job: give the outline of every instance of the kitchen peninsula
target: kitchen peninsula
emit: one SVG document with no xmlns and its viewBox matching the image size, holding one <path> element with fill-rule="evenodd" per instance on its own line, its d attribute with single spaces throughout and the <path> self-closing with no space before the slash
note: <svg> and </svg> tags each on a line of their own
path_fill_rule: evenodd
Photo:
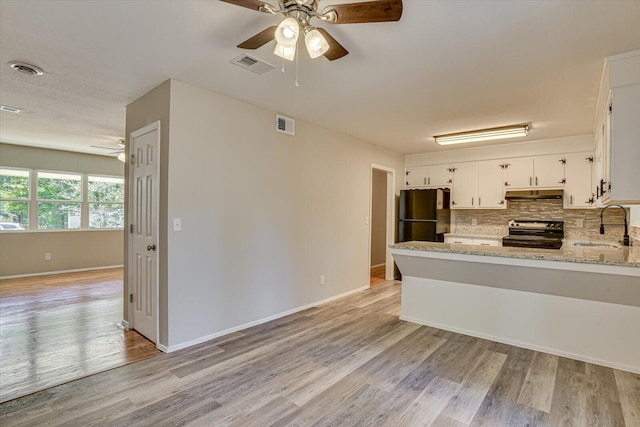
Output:
<svg viewBox="0 0 640 427">
<path fill-rule="evenodd" d="M 637 373 L 640 373 L 640 340 L 638 334 L 640 322 L 640 246 L 610 248 L 580 247 L 567 243 L 560 250 L 462 245 L 430 242 L 405 242 L 391 246 L 391 252 L 402 274 L 402 306 L 401 319 L 422 324 Z"/>
</svg>

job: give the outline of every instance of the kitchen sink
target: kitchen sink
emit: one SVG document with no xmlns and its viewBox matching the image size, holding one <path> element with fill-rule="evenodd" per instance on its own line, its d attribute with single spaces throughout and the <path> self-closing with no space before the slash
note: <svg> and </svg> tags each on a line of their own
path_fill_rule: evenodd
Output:
<svg viewBox="0 0 640 427">
<path fill-rule="evenodd" d="M 615 244 L 599 242 L 573 242 L 574 246 L 592 247 L 595 248 L 619 248 L 619 245 Z"/>
</svg>

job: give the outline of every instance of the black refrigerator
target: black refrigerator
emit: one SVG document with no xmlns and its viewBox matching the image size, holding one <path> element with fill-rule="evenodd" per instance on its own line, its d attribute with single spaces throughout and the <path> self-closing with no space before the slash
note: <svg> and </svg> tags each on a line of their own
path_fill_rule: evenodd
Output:
<svg viewBox="0 0 640 427">
<path fill-rule="evenodd" d="M 444 242 L 444 234 L 449 232 L 450 212 L 449 208 L 450 198 L 450 191 L 447 189 L 414 189 L 410 190 L 401 190 L 399 207 L 398 242 L 415 241 L 425 241 Z"/>
</svg>

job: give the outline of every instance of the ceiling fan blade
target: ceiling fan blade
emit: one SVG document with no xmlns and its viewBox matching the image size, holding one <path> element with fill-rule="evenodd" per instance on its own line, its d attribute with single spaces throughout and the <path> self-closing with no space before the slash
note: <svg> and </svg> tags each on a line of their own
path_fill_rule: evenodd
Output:
<svg viewBox="0 0 640 427">
<path fill-rule="evenodd" d="M 260 7 L 265 5 L 265 3 L 261 1 L 257 0 L 221 0 L 221 1 L 225 2 L 250 9 L 257 11 L 261 11 Z"/>
<path fill-rule="evenodd" d="M 328 60 L 332 61 L 346 56 L 349 52 L 338 42 L 325 30 L 322 28 L 316 28 L 324 37 L 330 47 L 328 51 L 324 55 Z"/>
<path fill-rule="evenodd" d="M 255 35 L 247 40 L 236 46 L 243 49 L 256 49 L 271 41 L 275 39 L 275 32 L 278 26 L 272 26 Z"/>
<path fill-rule="evenodd" d="M 376 1 L 371 1 L 329 6 L 323 12 L 324 15 L 329 14 L 330 18 L 326 22 L 337 24 L 379 22 L 398 21 L 402 15 L 403 7 L 402 0 L 380 0 Z"/>
</svg>

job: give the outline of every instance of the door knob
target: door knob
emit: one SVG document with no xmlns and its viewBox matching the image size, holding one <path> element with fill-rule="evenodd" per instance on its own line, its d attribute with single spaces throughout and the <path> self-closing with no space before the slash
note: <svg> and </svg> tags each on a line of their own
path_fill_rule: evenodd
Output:
<svg viewBox="0 0 640 427">
<path fill-rule="evenodd" d="M 147 248 L 148 251 L 155 251 L 156 249 L 156 245 L 154 244 L 150 244 L 152 245 L 148 245 Z"/>
</svg>

